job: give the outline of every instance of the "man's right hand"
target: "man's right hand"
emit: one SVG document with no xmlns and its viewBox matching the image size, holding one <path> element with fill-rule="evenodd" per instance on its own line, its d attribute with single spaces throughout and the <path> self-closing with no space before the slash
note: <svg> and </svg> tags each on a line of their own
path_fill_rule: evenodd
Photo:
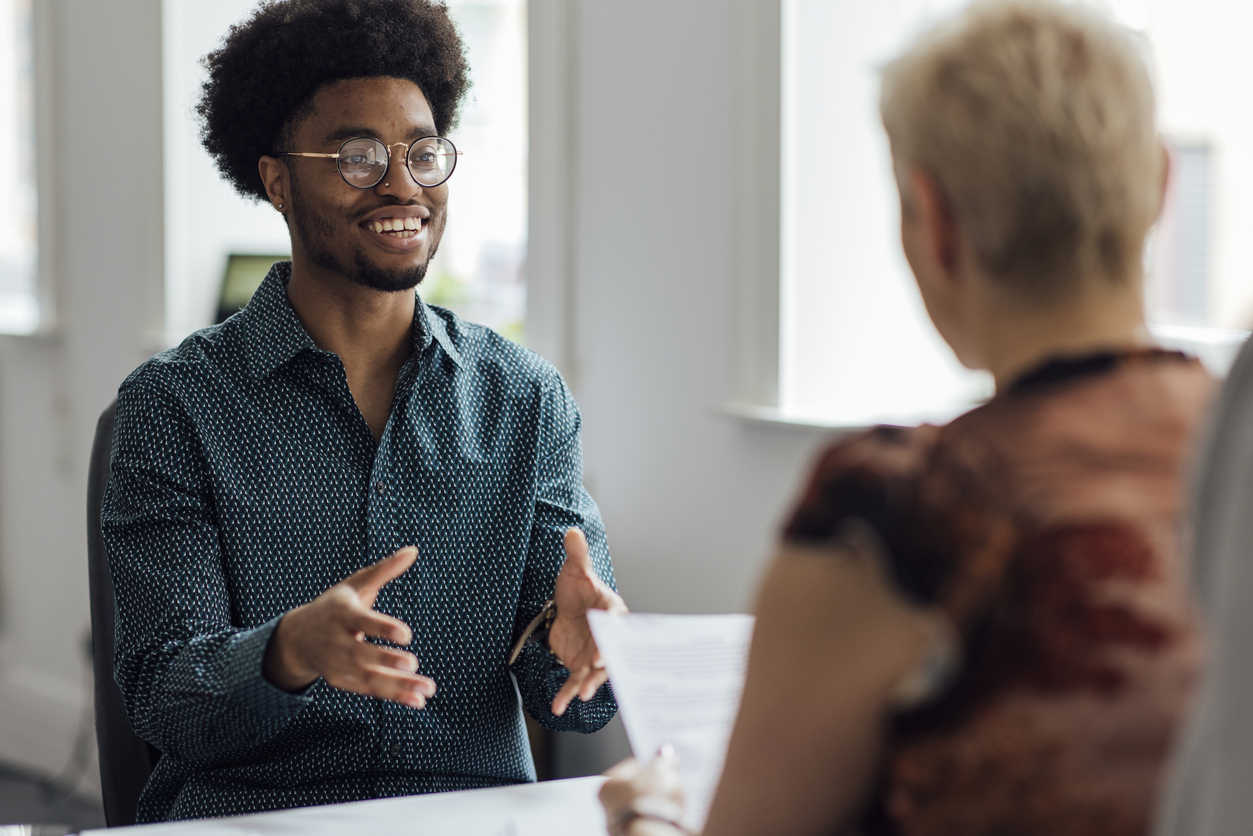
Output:
<svg viewBox="0 0 1253 836">
<path fill-rule="evenodd" d="M 418 660 L 413 653 L 374 644 L 366 640 L 371 637 L 404 646 L 412 642 L 412 631 L 406 623 L 372 609 L 382 587 L 408 570 L 417 558 L 417 547 L 406 547 L 379 562 L 358 571 L 308 603 L 289 611 L 280 621 L 268 644 L 263 665 L 264 676 L 275 686 L 293 693 L 304 689 L 320 677 L 335 688 L 393 701 L 419 710 L 436 691 L 434 680 L 417 674 Z"/>
</svg>

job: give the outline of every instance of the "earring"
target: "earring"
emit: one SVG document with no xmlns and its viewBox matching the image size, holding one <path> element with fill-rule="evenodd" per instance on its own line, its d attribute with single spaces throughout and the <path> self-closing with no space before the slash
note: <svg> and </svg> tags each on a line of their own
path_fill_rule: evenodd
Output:
<svg viewBox="0 0 1253 836">
<path fill-rule="evenodd" d="M 277 209 L 281 211 L 284 207 L 284 203 L 278 203 L 277 205 Z"/>
</svg>

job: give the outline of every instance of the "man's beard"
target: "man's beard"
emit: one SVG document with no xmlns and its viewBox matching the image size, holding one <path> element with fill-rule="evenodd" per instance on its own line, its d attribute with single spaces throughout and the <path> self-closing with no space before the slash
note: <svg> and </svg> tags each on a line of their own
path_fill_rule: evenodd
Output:
<svg viewBox="0 0 1253 836">
<path fill-rule="evenodd" d="M 423 281 L 439 243 L 433 217 L 428 220 L 428 234 L 434 239 L 427 259 L 420 264 L 397 270 L 386 270 L 369 263 L 364 252 L 359 248 L 354 248 L 352 265 L 346 265 L 332 253 L 331 244 L 337 226 L 331 218 L 308 209 L 296 209 L 303 205 L 295 178 L 291 178 L 292 210 L 288 216 L 293 223 L 311 261 L 324 269 L 340 273 L 355 283 L 368 288 L 385 292 L 411 291 Z"/>
</svg>

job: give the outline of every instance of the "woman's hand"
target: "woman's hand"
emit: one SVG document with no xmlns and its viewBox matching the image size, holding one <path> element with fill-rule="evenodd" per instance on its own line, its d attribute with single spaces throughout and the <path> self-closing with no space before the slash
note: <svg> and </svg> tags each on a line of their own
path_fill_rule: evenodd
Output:
<svg viewBox="0 0 1253 836">
<path fill-rule="evenodd" d="M 684 810 L 684 799 L 675 756 L 668 745 L 648 765 L 642 766 L 633 758 L 621 762 L 605 773 L 609 779 L 600 790 L 600 799 L 605 809 L 609 833 L 613 836 L 677 836 L 691 834 L 680 825 Z"/>
</svg>

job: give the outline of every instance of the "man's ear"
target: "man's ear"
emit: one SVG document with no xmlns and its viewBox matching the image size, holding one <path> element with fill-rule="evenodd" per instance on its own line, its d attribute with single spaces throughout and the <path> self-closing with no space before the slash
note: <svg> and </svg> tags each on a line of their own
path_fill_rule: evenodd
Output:
<svg viewBox="0 0 1253 836">
<path fill-rule="evenodd" d="M 289 175 L 285 165 L 277 158 L 267 155 L 260 157 L 258 163 L 258 170 L 270 202 L 280 213 L 286 213 L 291 205 Z"/>
<path fill-rule="evenodd" d="M 922 245 L 926 250 L 924 256 L 948 278 L 956 278 L 961 256 L 961 244 L 958 226 L 951 205 L 935 177 L 925 169 L 918 167 L 912 171 L 909 178 L 910 208 L 914 220 L 920 227 Z"/>
</svg>

